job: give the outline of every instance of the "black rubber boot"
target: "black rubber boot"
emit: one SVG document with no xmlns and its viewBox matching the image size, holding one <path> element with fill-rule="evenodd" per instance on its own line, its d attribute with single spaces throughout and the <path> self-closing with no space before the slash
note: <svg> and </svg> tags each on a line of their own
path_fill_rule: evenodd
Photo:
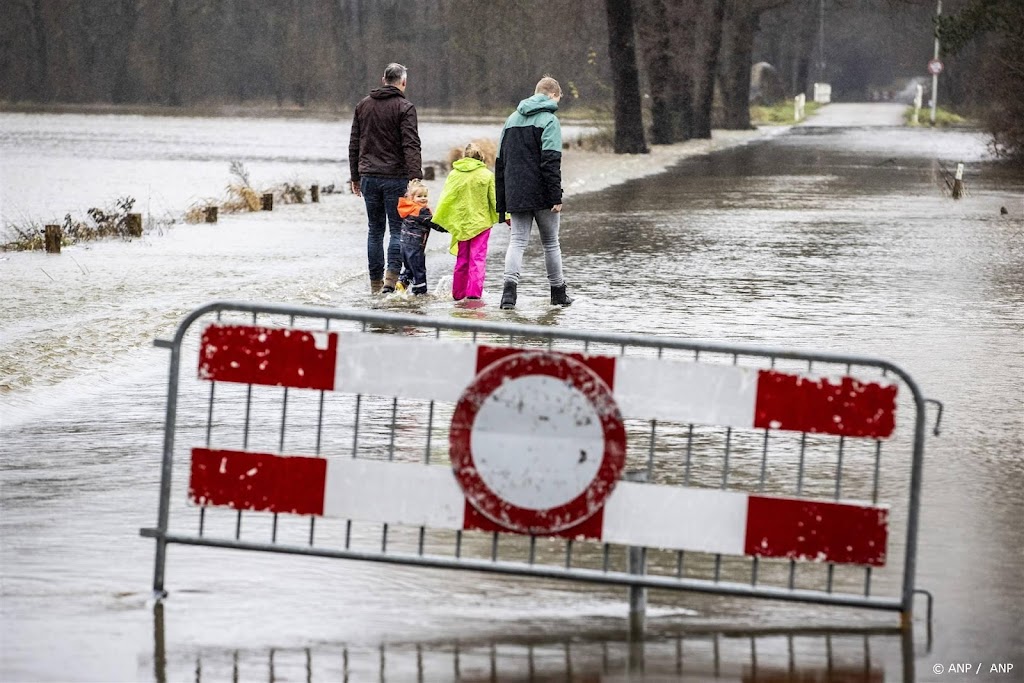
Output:
<svg viewBox="0 0 1024 683">
<path fill-rule="evenodd" d="M 500 308 L 503 309 L 513 309 L 515 306 L 517 298 L 517 284 L 510 281 L 505 281 L 501 299 Z"/>
<path fill-rule="evenodd" d="M 569 306 L 575 300 L 568 296 L 565 284 L 551 288 L 551 297 L 550 302 L 554 305 Z"/>
</svg>

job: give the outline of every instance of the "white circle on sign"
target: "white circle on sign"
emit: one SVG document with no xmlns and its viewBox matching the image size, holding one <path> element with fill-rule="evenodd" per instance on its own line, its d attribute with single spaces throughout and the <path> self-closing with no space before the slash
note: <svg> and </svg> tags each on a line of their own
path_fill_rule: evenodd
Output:
<svg viewBox="0 0 1024 683">
<path fill-rule="evenodd" d="M 601 465 L 605 446 L 601 420 L 594 406 L 586 396 L 566 381 L 546 375 L 528 375 L 505 381 L 482 403 L 472 427 L 470 441 L 477 472 L 485 484 L 500 498 L 518 507 L 534 510 L 544 510 L 566 504 L 582 494 L 596 477 Z"/>
</svg>

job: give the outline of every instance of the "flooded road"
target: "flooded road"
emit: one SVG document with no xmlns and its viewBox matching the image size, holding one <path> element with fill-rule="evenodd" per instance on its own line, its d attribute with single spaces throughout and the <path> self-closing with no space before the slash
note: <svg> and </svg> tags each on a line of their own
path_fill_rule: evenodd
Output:
<svg viewBox="0 0 1024 683">
<path fill-rule="evenodd" d="M 507 231 L 493 231 L 485 308 L 468 310 L 438 297 L 421 304 L 374 300 L 365 294 L 364 231 L 358 201 L 339 196 L 262 215 L 229 217 L 213 232 L 203 226 L 177 226 L 132 244 L 112 242 L 65 250 L 67 258 L 30 254 L 0 254 L 0 505 L 0 678 L 7 680 L 644 680 L 758 679 L 935 680 L 934 664 L 1011 662 L 1024 671 L 1024 487 L 1024 176 L 986 161 L 983 137 L 967 132 L 810 125 L 766 141 L 683 162 L 668 173 L 567 199 L 561 239 L 573 307 L 549 307 L 539 244 L 529 246 L 517 311 L 496 310 Z M 927 637 L 920 603 L 912 641 L 894 633 L 895 615 L 661 592 L 651 594 L 646 641 L 629 642 L 625 633 L 625 590 L 360 563 L 173 546 L 167 578 L 172 598 L 157 612 L 149 602 L 153 544 L 136 533 L 155 519 L 167 356 L 149 341 L 168 336 L 186 311 L 216 298 L 251 299 L 456 316 L 878 356 L 907 369 L 928 396 L 945 402 L 941 437 L 927 439 L 917 583 L 936 595 L 932 637 Z M 957 203 L 941 193 L 942 168 L 966 162 L 969 196 Z M 430 282 L 451 271 L 440 239 L 430 244 Z M 80 121 L 65 134 L 110 137 Z M 4 187 L 21 182 L 4 171 Z M 970 680 L 1014 680 L 992 674 Z"/>
</svg>

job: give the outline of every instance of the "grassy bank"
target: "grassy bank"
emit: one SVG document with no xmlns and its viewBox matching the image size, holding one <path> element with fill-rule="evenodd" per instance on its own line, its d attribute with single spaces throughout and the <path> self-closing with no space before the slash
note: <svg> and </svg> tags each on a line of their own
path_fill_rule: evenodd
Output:
<svg viewBox="0 0 1024 683">
<path fill-rule="evenodd" d="M 777 125 L 792 124 L 797 122 L 794 118 L 794 105 L 791 99 L 771 106 L 757 105 L 750 107 L 751 124 L 770 124 Z M 804 108 L 804 119 L 814 114 L 822 105 L 816 102 L 807 101 Z"/>
<path fill-rule="evenodd" d="M 905 109 L 903 116 L 904 122 L 908 125 L 913 126 L 917 125 L 926 126 L 932 125 L 937 127 L 960 126 L 972 125 L 972 122 L 968 119 L 942 107 L 938 107 L 936 111 L 936 119 L 934 125 L 930 120 L 931 113 L 930 108 L 922 108 L 919 114 L 918 123 L 914 122 L 914 107 L 910 106 Z"/>
</svg>

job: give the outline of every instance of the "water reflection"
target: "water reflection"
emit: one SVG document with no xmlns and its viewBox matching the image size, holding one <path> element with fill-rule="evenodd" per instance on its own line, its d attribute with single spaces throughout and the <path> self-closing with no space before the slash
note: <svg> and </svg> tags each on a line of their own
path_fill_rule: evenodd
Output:
<svg viewBox="0 0 1024 683">
<path fill-rule="evenodd" d="M 550 630 L 534 635 L 428 640 L 371 644 L 319 643 L 303 647 L 214 648 L 194 645 L 167 648 L 164 606 L 158 603 L 153 610 L 154 638 L 151 675 L 159 683 L 178 680 L 211 681 L 430 681 L 537 681 L 661 681 L 665 680 L 812 681 L 875 682 L 886 680 L 915 681 L 913 631 L 894 628 L 686 628 L 632 640 L 613 630 L 559 633 Z"/>
</svg>

